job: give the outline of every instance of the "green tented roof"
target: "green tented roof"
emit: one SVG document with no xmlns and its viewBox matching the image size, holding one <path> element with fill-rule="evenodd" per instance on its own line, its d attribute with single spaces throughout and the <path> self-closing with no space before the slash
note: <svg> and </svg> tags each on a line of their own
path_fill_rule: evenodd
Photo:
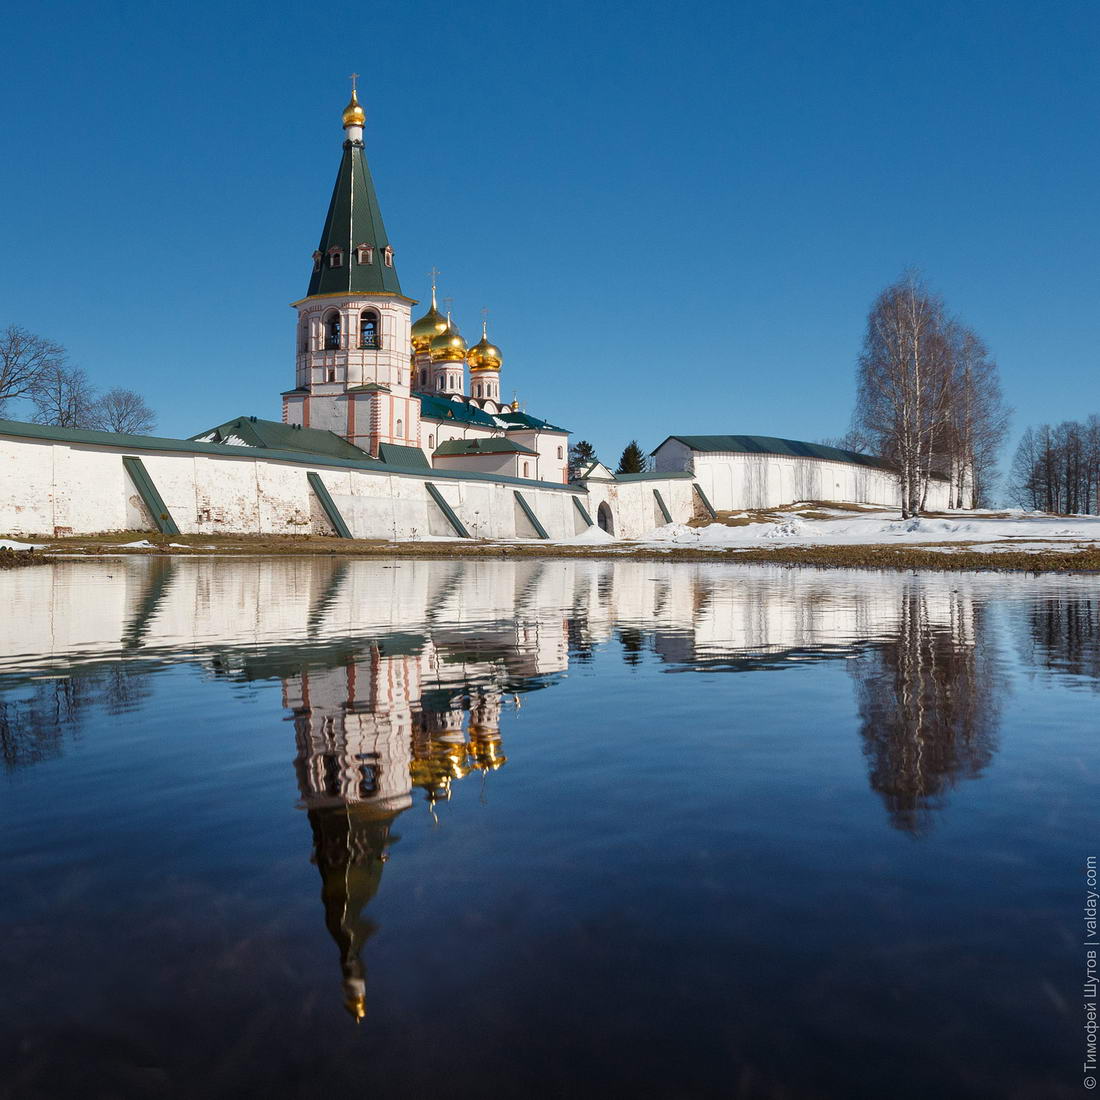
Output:
<svg viewBox="0 0 1100 1100">
<path fill-rule="evenodd" d="M 515 441 L 500 437 L 488 438 L 460 439 L 443 441 L 433 454 L 439 456 L 446 456 L 509 453 L 536 455 L 538 452 Z"/>
<path fill-rule="evenodd" d="M 252 417 L 241 417 L 190 437 L 194 441 L 302 452 L 356 460 L 371 460 L 367 453 L 331 431 L 299 427 Z"/>
<path fill-rule="evenodd" d="M 379 457 L 383 463 L 407 468 L 421 468 L 430 469 L 430 465 L 425 454 L 420 448 L 416 447 L 386 443 L 379 443 Z"/>
<path fill-rule="evenodd" d="M 307 296 L 348 293 L 376 294 L 381 293 L 402 295 L 396 268 L 385 266 L 383 250 L 389 245 L 373 183 L 361 143 L 345 141 L 343 155 L 318 249 L 322 254 L 320 268 L 314 271 L 310 280 Z M 371 263 L 358 264 L 355 251 L 359 244 L 366 244 L 374 249 Z M 334 268 L 329 266 L 329 250 L 334 247 L 342 249 L 342 266 Z"/>
<path fill-rule="evenodd" d="M 877 457 L 819 444 L 774 437 L 739 435 L 673 435 L 664 441 L 677 440 L 696 452 L 711 452 L 754 453 L 807 457 L 843 462 L 884 469 L 891 469 L 890 464 Z"/>
</svg>

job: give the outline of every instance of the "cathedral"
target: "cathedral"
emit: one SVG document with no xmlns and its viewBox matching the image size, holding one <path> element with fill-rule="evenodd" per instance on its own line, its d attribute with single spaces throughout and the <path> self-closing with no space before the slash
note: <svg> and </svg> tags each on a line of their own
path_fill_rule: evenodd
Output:
<svg viewBox="0 0 1100 1100">
<path fill-rule="evenodd" d="M 468 347 L 452 314 L 439 312 L 433 273 L 430 309 L 414 321 L 411 314 L 416 301 L 403 293 L 362 142 L 365 116 L 354 89 L 343 115 L 344 142 L 341 162 L 319 243 L 312 255 L 312 271 L 306 296 L 292 304 L 298 313 L 295 386 L 281 395 L 283 424 L 331 432 L 371 456 L 396 465 L 466 470 L 563 484 L 568 482 L 568 431 L 530 415 L 501 397 L 502 353 L 489 339 L 484 321 L 480 341 Z"/>
</svg>

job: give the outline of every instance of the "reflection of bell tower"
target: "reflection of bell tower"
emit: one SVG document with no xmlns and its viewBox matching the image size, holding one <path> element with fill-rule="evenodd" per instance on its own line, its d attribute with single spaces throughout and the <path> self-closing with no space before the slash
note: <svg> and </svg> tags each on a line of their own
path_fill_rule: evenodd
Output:
<svg viewBox="0 0 1100 1100">
<path fill-rule="evenodd" d="M 412 803 L 409 767 L 411 740 L 410 691 L 419 692 L 415 658 L 403 656 L 386 658 L 373 646 L 367 659 L 329 668 L 307 669 L 284 680 L 284 705 L 293 712 L 297 747 L 295 764 L 302 806 L 307 810 L 313 834 L 313 859 L 321 875 L 326 925 L 339 947 L 346 1008 L 359 1021 L 366 1013 L 366 976 L 360 953 L 376 927 L 362 913 L 379 888 L 394 819 Z"/>
<path fill-rule="evenodd" d="M 397 840 L 390 832 L 397 814 L 378 816 L 372 803 L 360 803 L 310 810 L 308 814 L 313 834 L 313 860 L 321 874 L 326 926 L 339 947 L 345 1006 L 357 1021 L 366 1015 L 366 975 L 360 953 L 377 926 L 362 913 L 378 891 L 389 844 Z"/>
</svg>

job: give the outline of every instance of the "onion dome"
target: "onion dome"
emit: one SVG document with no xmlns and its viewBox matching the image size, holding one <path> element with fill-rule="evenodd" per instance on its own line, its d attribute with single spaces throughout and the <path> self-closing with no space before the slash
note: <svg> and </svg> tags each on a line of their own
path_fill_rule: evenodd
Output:
<svg viewBox="0 0 1100 1100">
<path fill-rule="evenodd" d="M 415 352 L 425 352 L 429 350 L 429 346 L 435 337 L 445 332 L 448 326 L 448 320 L 437 310 L 435 287 L 432 287 L 432 306 L 425 315 L 414 322 L 411 327 L 411 343 Z"/>
<path fill-rule="evenodd" d="M 365 125 L 365 112 L 359 103 L 355 89 L 353 88 L 350 100 L 343 113 L 342 120 L 343 127 L 346 128 L 353 126 L 362 127 Z"/>
<path fill-rule="evenodd" d="M 487 324 L 483 321 L 483 332 L 481 340 L 468 351 L 468 364 L 472 372 L 500 371 L 502 363 L 501 350 L 487 340 Z"/>
<path fill-rule="evenodd" d="M 446 322 L 446 327 L 429 341 L 429 349 L 432 362 L 460 362 L 464 360 L 467 352 L 466 343 L 452 323 L 448 315 Z"/>
</svg>

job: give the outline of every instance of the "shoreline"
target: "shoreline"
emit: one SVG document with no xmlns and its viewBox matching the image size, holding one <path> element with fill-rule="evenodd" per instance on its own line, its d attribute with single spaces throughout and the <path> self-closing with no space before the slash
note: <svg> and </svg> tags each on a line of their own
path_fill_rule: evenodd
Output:
<svg viewBox="0 0 1100 1100">
<path fill-rule="evenodd" d="M 594 544 L 441 541 L 409 543 L 292 536 L 192 536 L 150 537 L 150 532 L 123 532 L 109 535 L 41 540 L 34 549 L 0 550 L 0 569 L 44 565 L 61 558 L 138 555 L 192 557 L 230 556 L 267 557 L 314 555 L 349 557 L 444 558 L 572 558 L 750 564 L 903 571 L 912 570 L 947 572 L 979 571 L 1013 573 L 1100 573 L 1100 545 L 1050 543 L 1049 548 L 1029 550 L 997 549 L 970 550 L 968 543 L 950 542 L 913 545 L 816 543 L 811 545 L 737 548 L 621 543 Z"/>
</svg>

